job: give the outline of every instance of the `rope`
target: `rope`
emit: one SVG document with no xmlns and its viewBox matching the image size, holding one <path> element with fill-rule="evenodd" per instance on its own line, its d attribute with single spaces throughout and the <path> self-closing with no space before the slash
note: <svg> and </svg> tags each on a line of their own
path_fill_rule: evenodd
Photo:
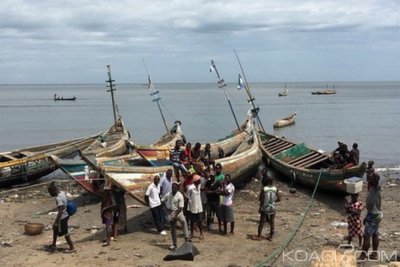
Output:
<svg viewBox="0 0 400 267">
<path fill-rule="evenodd" d="M 270 264 L 272 265 L 276 261 L 283 251 L 290 243 L 302 225 L 308 212 L 314 198 L 316 191 L 318 187 L 322 172 L 323 171 L 320 171 L 319 176 L 315 185 L 314 190 L 310 198 L 306 208 L 297 225 L 295 228 L 285 241 L 283 241 L 279 247 L 270 255 L 261 262 L 256 265 L 256 267 L 270 266 L 267 263 L 273 260 Z"/>
<path fill-rule="evenodd" d="M 171 116 L 174 121 L 178 120 L 173 116 L 173 115 L 168 109 L 166 105 L 165 105 L 163 101 L 160 101 L 161 104 L 169 115 Z"/>
</svg>

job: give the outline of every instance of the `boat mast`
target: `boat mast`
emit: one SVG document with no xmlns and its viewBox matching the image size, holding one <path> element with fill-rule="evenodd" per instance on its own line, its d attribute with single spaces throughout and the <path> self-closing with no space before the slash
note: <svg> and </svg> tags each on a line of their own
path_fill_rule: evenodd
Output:
<svg viewBox="0 0 400 267">
<path fill-rule="evenodd" d="M 226 87 L 227 86 L 224 81 L 220 76 L 216 66 L 213 60 L 211 60 L 211 71 L 215 71 L 216 74 L 218 79 L 218 88 L 223 89 L 224 92 L 226 97 L 231 111 L 233 116 L 239 132 L 241 131 L 239 124 L 231 103 Z"/>
<path fill-rule="evenodd" d="M 117 89 L 115 89 L 115 84 L 112 83 L 116 81 L 114 79 L 113 81 L 111 74 L 111 70 L 110 65 L 107 65 L 107 69 L 108 77 L 109 79 L 105 82 L 107 83 L 106 87 L 111 88 L 106 91 L 111 93 L 112 103 L 113 112 L 114 120 L 114 125 L 118 124 L 117 123 L 116 109 L 115 105 L 114 94 L 113 92 Z"/>
<path fill-rule="evenodd" d="M 248 102 L 252 104 L 253 109 L 251 110 L 254 115 L 256 116 L 258 123 L 263 131 L 265 132 L 264 128 L 258 114 L 259 110 L 259 107 L 256 107 L 255 102 L 254 103 L 255 99 L 252 95 L 248 84 L 247 79 L 244 72 L 241 62 L 235 49 L 234 48 L 234 52 L 239 64 L 243 77 L 245 82 L 244 87 L 246 92 L 248 96 L 249 97 Z"/>
<path fill-rule="evenodd" d="M 150 95 L 153 96 L 153 100 L 152 101 L 157 103 L 157 105 L 163 121 L 167 134 L 170 135 L 169 127 L 168 126 L 164 115 L 160 105 L 161 97 L 159 96 L 159 92 L 158 90 L 156 91 L 150 75 L 144 60 L 143 58 L 143 63 L 145 68 L 148 75 L 148 88 L 150 91 Z"/>
</svg>

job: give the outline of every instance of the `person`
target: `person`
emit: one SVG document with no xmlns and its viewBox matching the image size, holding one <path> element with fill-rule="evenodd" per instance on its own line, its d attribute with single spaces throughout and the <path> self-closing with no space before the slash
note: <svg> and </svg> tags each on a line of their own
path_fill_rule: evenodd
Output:
<svg viewBox="0 0 400 267">
<path fill-rule="evenodd" d="M 217 163 L 215 166 L 215 181 L 220 183 L 221 182 L 224 180 L 224 174 L 222 172 L 222 167 L 221 163 Z"/>
<path fill-rule="evenodd" d="M 127 212 L 125 198 L 125 191 L 113 184 L 111 188 L 112 195 L 115 201 L 115 207 L 113 219 L 112 231 L 112 235 L 111 239 L 117 240 L 116 239 L 118 234 L 118 230 L 119 226 L 124 227 L 124 233 L 128 232 L 127 223 Z"/>
<path fill-rule="evenodd" d="M 185 149 L 182 150 L 180 156 L 181 161 L 188 170 L 189 166 L 190 162 L 191 164 L 191 143 L 189 142 L 187 143 L 186 144 Z"/>
<path fill-rule="evenodd" d="M 358 194 L 351 194 L 351 201 L 346 202 L 345 207 L 346 212 L 347 216 L 348 226 L 348 244 L 352 244 L 352 238 L 354 237 L 358 237 L 359 243 L 359 247 L 361 247 L 362 243 L 362 229 L 361 214 L 363 207 L 363 203 L 358 200 Z"/>
<path fill-rule="evenodd" d="M 274 222 L 276 210 L 275 203 L 280 201 L 281 197 L 277 187 L 273 186 L 273 179 L 268 175 L 262 179 L 262 186 L 259 198 L 260 205 L 259 209 L 260 217 L 257 237 L 256 235 L 255 240 L 261 240 L 261 236 L 263 227 L 266 220 L 270 225 L 270 233 L 268 237 L 267 235 L 267 240 L 271 241 L 273 237 L 274 231 Z"/>
<path fill-rule="evenodd" d="M 231 182 L 231 178 L 230 174 L 226 174 L 224 180 L 222 184 L 222 189 L 219 194 L 223 195 L 222 204 L 221 202 L 220 211 L 220 216 L 221 220 L 223 223 L 223 232 L 222 234 L 226 235 L 227 233 L 227 223 L 230 223 L 230 233 L 234 235 L 234 224 L 235 226 L 233 211 L 233 196 L 235 191 L 235 187 L 234 186 Z"/>
<path fill-rule="evenodd" d="M 209 171 L 210 169 L 211 165 L 215 170 L 215 161 L 212 159 L 211 154 L 211 146 L 208 142 L 205 146 L 205 147 L 201 154 L 201 160 Z"/>
<path fill-rule="evenodd" d="M 172 190 L 172 177 L 173 173 L 172 169 L 168 169 L 161 178 L 160 181 L 160 198 L 162 198 Z M 165 205 L 162 206 L 162 211 L 164 218 L 164 223 L 168 223 L 168 213 L 166 209 Z"/>
<path fill-rule="evenodd" d="M 102 246 L 106 246 L 110 245 L 111 235 L 113 234 L 114 216 L 114 212 L 116 207 L 116 203 L 111 191 L 111 187 L 109 185 L 105 185 L 104 187 L 104 191 L 101 205 L 101 209 L 100 214 L 101 212 L 102 223 L 105 224 L 106 233 L 106 237 L 102 244 Z"/>
<path fill-rule="evenodd" d="M 145 200 L 148 205 L 149 205 L 155 225 L 159 234 L 164 236 L 166 233 L 164 230 L 164 217 L 163 215 L 161 202 L 160 195 L 160 185 L 159 187 L 160 177 L 156 174 L 153 179 L 153 183 L 150 184 L 147 189 L 145 195 Z"/>
<path fill-rule="evenodd" d="M 219 204 L 219 196 L 217 193 L 219 190 L 220 183 L 216 182 L 215 179 L 215 175 L 210 173 L 209 178 L 207 181 L 205 186 L 207 199 L 207 208 L 206 212 L 207 218 L 207 230 L 211 231 L 211 226 L 214 220 L 214 216 L 216 216 L 218 221 L 219 232 L 222 232 L 222 223 L 220 219 Z"/>
<path fill-rule="evenodd" d="M 364 219 L 364 232 L 363 239 L 362 252 L 359 258 L 362 261 L 367 259 L 376 260 L 378 259 L 379 236 L 379 228 L 383 215 L 381 208 L 381 188 L 379 184 L 380 177 L 377 173 L 373 173 L 367 180 L 369 189 L 367 197 L 366 202 L 367 213 Z M 367 255 L 369 249 L 370 247 L 371 239 L 372 237 L 372 250 L 371 254 Z"/>
<path fill-rule="evenodd" d="M 168 212 L 169 222 L 170 222 L 171 232 L 172 244 L 169 249 L 174 251 L 177 247 L 177 237 L 176 230 L 178 220 L 182 224 L 184 233 L 185 243 L 189 238 L 187 222 L 183 213 L 184 204 L 184 200 L 183 196 L 179 191 L 180 184 L 177 182 L 173 182 L 172 187 L 172 191 L 163 196 L 161 200 L 165 205 Z"/>
<path fill-rule="evenodd" d="M 370 180 L 371 180 L 375 173 L 375 168 L 373 167 L 374 163 L 374 161 L 373 160 L 369 160 L 367 163 L 366 173 L 366 177 L 367 181 Z M 370 187 L 369 189 L 370 183 L 367 183 L 367 190 L 369 191 Z"/>
<path fill-rule="evenodd" d="M 197 142 L 193 148 L 191 152 L 191 159 L 196 171 L 201 171 L 203 170 L 205 166 L 203 162 L 201 160 L 201 144 Z"/>
<path fill-rule="evenodd" d="M 355 142 L 352 146 L 352 150 L 350 151 L 351 161 L 354 165 L 358 165 L 359 163 L 360 152 L 359 152 L 358 148 L 358 144 L 356 143 Z"/>
<path fill-rule="evenodd" d="M 188 209 L 190 221 L 190 233 L 191 231 L 190 239 L 193 238 L 194 229 L 195 225 L 196 224 L 199 229 L 200 233 L 200 235 L 199 239 L 201 240 L 204 238 L 202 228 L 202 220 L 201 215 L 203 211 L 202 206 L 201 196 L 200 181 L 200 176 L 194 173 L 193 178 L 193 184 L 189 186 L 186 194 L 188 199 Z"/>
<path fill-rule="evenodd" d="M 68 224 L 69 216 L 66 209 L 67 205 L 67 198 L 64 192 L 59 190 L 54 181 L 48 186 L 48 192 L 51 196 L 55 198 L 57 209 L 58 210 L 57 215 L 52 227 L 53 229 L 53 237 L 52 244 L 48 247 L 50 251 L 54 252 L 57 249 L 56 244 L 58 236 L 62 237 L 63 235 L 69 246 L 69 249 L 64 250 L 64 253 L 71 253 L 76 252 L 74 245 L 68 232 Z"/>
<path fill-rule="evenodd" d="M 172 188 L 172 182 L 173 170 L 169 168 L 161 178 L 160 181 L 160 196 L 161 198 L 167 194 L 167 193 L 171 192 Z"/>
<path fill-rule="evenodd" d="M 173 170 L 174 168 L 175 178 L 176 176 L 178 183 L 180 180 L 180 170 L 183 174 L 183 175 L 187 173 L 187 170 L 184 164 L 182 163 L 181 158 L 182 148 L 181 150 L 182 142 L 181 140 L 177 140 L 174 147 L 170 151 L 170 161 L 172 162 Z"/>
</svg>

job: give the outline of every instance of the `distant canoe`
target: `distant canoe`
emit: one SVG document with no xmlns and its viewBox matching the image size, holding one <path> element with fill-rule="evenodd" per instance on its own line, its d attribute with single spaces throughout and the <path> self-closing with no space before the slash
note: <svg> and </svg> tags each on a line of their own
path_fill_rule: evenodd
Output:
<svg viewBox="0 0 400 267">
<path fill-rule="evenodd" d="M 311 92 L 312 95 L 325 95 L 336 94 L 336 90 L 334 89 L 325 89 L 327 90 L 317 91 Z"/>
<path fill-rule="evenodd" d="M 75 101 L 77 98 L 75 96 L 67 98 L 56 96 L 58 95 L 54 94 L 54 101 Z"/>
<path fill-rule="evenodd" d="M 297 113 L 296 112 L 285 118 L 275 121 L 273 125 L 274 128 L 279 128 L 290 125 L 295 123 L 295 121 Z"/>
</svg>

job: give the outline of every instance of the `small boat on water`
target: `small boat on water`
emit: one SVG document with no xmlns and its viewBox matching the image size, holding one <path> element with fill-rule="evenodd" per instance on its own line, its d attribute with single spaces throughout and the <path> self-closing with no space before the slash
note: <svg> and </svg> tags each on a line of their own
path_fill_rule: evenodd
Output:
<svg viewBox="0 0 400 267">
<path fill-rule="evenodd" d="M 319 188 L 337 193 L 346 193 L 346 186 L 343 180 L 353 177 L 363 177 L 366 170 L 366 165 L 364 162 L 358 165 L 346 168 L 335 168 L 335 164 L 330 155 L 320 150 L 313 149 L 303 143 L 299 144 L 283 138 L 263 132 L 259 132 L 261 143 L 261 147 L 268 166 L 273 168 L 286 177 L 291 179 L 292 184 L 298 183 L 310 187 L 314 187 L 320 176 Z"/>
<path fill-rule="evenodd" d="M 327 95 L 336 94 L 336 90 L 334 89 L 327 89 L 326 90 L 318 91 L 314 91 L 310 93 L 313 95 Z"/>
<path fill-rule="evenodd" d="M 233 154 L 227 157 L 216 159 L 215 163 L 221 163 L 223 172 L 225 174 L 230 174 L 232 179 L 232 183 L 237 186 L 242 185 L 251 175 L 257 171 L 262 158 L 259 140 L 256 132 L 254 129 L 240 145 Z M 158 167 L 138 167 L 132 168 L 128 166 L 119 166 L 112 164 L 107 164 L 107 162 L 103 162 L 99 166 L 106 179 L 111 181 L 121 188 L 128 192 L 131 196 L 139 201 L 143 202 L 145 190 L 152 181 L 154 176 L 165 172 L 172 167 L 170 165 Z"/>
<path fill-rule="evenodd" d="M 294 113 L 289 116 L 278 120 L 273 123 L 273 127 L 275 128 L 279 128 L 294 124 L 297 114 L 295 111 Z"/>
<path fill-rule="evenodd" d="M 67 98 L 57 96 L 57 94 L 54 94 L 54 101 L 75 101 L 77 98 L 75 96 Z"/>
<path fill-rule="evenodd" d="M 278 96 L 281 97 L 289 95 L 288 94 L 288 90 L 285 83 L 284 90 L 284 91 L 279 93 Z"/>
<path fill-rule="evenodd" d="M 0 187 L 24 183 L 32 182 L 52 172 L 57 169 L 56 165 L 49 159 L 50 155 L 54 155 L 61 158 L 73 157 L 77 155 L 79 150 L 84 149 L 95 141 L 101 134 L 97 134 L 89 137 L 49 144 L 40 146 L 30 147 L 9 152 L 4 152 L 0 153 Z"/>
</svg>

